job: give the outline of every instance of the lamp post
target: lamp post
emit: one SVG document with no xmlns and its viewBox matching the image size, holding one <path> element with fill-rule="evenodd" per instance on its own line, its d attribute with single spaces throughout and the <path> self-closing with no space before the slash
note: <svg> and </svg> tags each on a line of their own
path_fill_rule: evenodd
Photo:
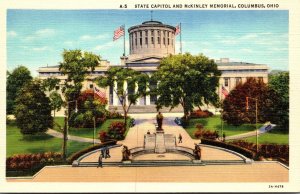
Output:
<svg viewBox="0 0 300 194">
<path fill-rule="evenodd" d="M 95 115 L 93 118 L 94 129 L 93 134 L 93 145 L 95 145 L 95 136 L 96 126 Z"/>
<path fill-rule="evenodd" d="M 256 151 L 258 154 L 258 126 L 257 128 L 258 120 L 258 104 L 257 100 L 258 102 L 257 98 L 246 97 L 246 108 L 247 112 L 249 108 L 248 104 L 250 98 L 251 99 L 255 100 L 255 104 L 256 110 L 255 109 L 256 117 Z"/>
</svg>

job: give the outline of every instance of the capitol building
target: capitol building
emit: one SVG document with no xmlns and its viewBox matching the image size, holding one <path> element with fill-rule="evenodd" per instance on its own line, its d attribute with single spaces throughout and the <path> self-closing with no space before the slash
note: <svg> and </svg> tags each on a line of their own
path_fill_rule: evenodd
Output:
<svg viewBox="0 0 300 194">
<path fill-rule="evenodd" d="M 120 66 L 130 68 L 140 72 L 146 73 L 150 75 L 157 70 L 157 68 L 162 58 L 171 55 L 175 55 L 176 27 L 157 21 L 151 21 L 146 21 L 141 24 L 133 26 L 128 29 L 129 37 L 129 56 L 121 56 Z M 222 74 L 219 80 L 219 86 L 216 91 L 220 98 L 224 98 L 222 91 L 222 86 L 224 86 L 228 92 L 235 88 L 236 85 L 241 82 L 245 82 L 247 78 L 252 77 L 259 79 L 266 83 L 268 82 L 268 66 L 263 64 L 258 64 L 243 62 L 233 62 L 226 58 L 222 58 L 215 61 Z M 155 112 L 155 102 L 158 96 L 150 95 L 139 99 L 136 105 L 132 106 L 130 113 L 137 112 Z M 102 75 L 111 67 L 116 66 L 105 60 L 102 60 L 94 72 L 89 75 L 87 80 L 84 83 L 83 90 L 89 89 L 93 89 L 94 85 L 92 81 L 97 76 Z M 38 68 L 39 78 L 44 79 L 51 77 L 55 77 L 61 80 L 61 85 L 66 77 L 59 70 L 59 66 L 48 66 Z M 113 91 L 113 86 L 101 89 L 105 93 L 108 100 L 109 109 L 120 109 L 120 103 L 117 96 Z M 173 112 L 180 112 L 182 111 L 181 107 L 173 109 Z M 156 87 L 156 83 L 150 83 L 150 88 Z M 57 86 L 56 90 L 60 90 L 61 86 Z M 165 109 L 167 112 L 169 109 Z"/>
</svg>

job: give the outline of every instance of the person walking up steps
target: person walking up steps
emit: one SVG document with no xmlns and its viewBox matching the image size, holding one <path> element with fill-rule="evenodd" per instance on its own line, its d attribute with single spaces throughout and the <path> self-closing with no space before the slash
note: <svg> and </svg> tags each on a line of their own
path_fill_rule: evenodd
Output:
<svg viewBox="0 0 300 194">
<path fill-rule="evenodd" d="M 178 137 L 179 141 L 178 143 L 182 143 L 182 135 L 180 133 Z"/>
</svg>

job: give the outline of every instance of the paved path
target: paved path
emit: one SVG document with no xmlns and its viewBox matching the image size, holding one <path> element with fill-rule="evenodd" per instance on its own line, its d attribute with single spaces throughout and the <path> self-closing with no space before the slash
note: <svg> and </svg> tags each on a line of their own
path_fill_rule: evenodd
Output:
<svg viewBox="0 0 300 194">
<path fill-rule="evenodd" d="M 76 141 L 81 142 L 93 143 L 94 140 L 90 138 L 86 138 L 77 136 L 68 135 L 68 140 Z M 63 134 L 60 132 L 56 131 L 52 129 L 48 129 L 46 133 L 49 135 L 59 138 L 63 138 Z M 100 140 L 96 139 L 95 138 L 95 143 L 100 143 Z"/>
<path fill-rule="evenodd" d="M 212 182 L 216 183 L 221 182 L 221 183 L 228 182 L 234 183 L 257 182 L 289 182 L 289 170 L 277 163 L 272 163 L 255 163 L 248 165 L 216 165 L 200 166 L 152 167 L 105 167 L 101 168 L 91 167 L 75 167 L 65 166 L 45 167 L 32 179 L 7 179 L 8 182 L 128 182 L 142 182 L 146 183 L 153 182 L 176 182 L 176 184 L 181 183 Z M 119 188 L 112 185 L 111 190 L 116 190 Z M 132 185 L 131 189 L 136 190 L 135 185 Z M 156 190 L 155 186 L 150 190 Z M 200 191 L 201 187 L 196 190 Z"/>
<path fill-rule="evenodd" d="M 256 130 L 249 132 L 236 135 L 226 137 L 226 140 L 231 140 L 240 139 L 256 136 Z M 260 135 L 265 133 L 269 131 L 277 125 L 272 124 L 269 122 L 268 122 L 264 124 L 261 128 L 257 130 L 258 135 Z"/>
<path fill-rule="evenodd" d="M 136 125 L 129 130 L 126 137 L 123 141 L 118 141 L 118 144 L 122 144 L 128 146 L 129 149 L 136 147 L 142 147 L 144 144 L 144 136 L 147 132 L 149 130 L 151 134 L 156 131 L 154 123 L 156 122 L 155 113 L 151 114 L 135 114 L 131 115 L 136 121 Z M 175 124 L 174 120 L 176 116 L 182 116 L 174 114 L 168 115 L 168 118 L 165 113 L 164 115 L 163 127 L 165 134 L 174 134 L 177 139 L 177 145 L 186 147 L 194 149 L 194 144 L 199 142 L 200 140 L 192 139 L 186 131 L 182 127 Z M 202 147 L 202 160 L 242 160 L 241 158 L 231 153 L 217 149 L 208 147 Z M 122 160 L 122 147 L 118 147 L 116 148 L 110 149 L 111 158 L 104 159 L 103 162 L 118 162 Z M 82 159 L 81 162 L 97 162 L 100 153 L 96 152 Z M 165 158 L 177 160 L 183 157 L 176 154 L 165 154 Z M 179 132 L 182 136 L 183 143 L 178 144 L 178 138 Z M 153 154 L 153 158 L 149 155 L 144 158 L 151 159 L 157 159 L 157 154 Z"/>
<path fill-rule="evenodd" d="M 164 124 L 165 132 L 173 134 L 177 136 L 177 138 L 179 133 L 185 134 L 183 138 L 184 139 L 190 138 L 190 137 L 185 130 L 179 130 L 184 128 L 178 127 L 175 123 L 174 121 L 176 117 L 181 117 L 183 113 L 167 113 L 169 114 L 165 114 Z M 155 118 L 155 114 L 154 113 L 150 114 L 131 114 L 131 115 L 136 121 L 136 125 L 140 125 L 142 124 L 144 125 L 139 128 L 147 128 L 147 130 L 151 130 L 149 131 L 153 133 L 155 132 L 155 128 L 154 123 L 156 122 L 154 118 Z M 256 136 L 256 131 L 257 130 L 245 133 L 226 137 L 226 140 L 242 139 L 244 138 Z M 68 139 L 74 141 L 82 142 L 93 143 L 94 140 L 90 138 L 86 138 L 77 136 L 68 135 Z M 276 125 L 273 124 L 267 123 L 258 130 L 258 135 L 260 135 L 269 131 Z M 63 138 L 63 134 L 60 132 L 56 131 L 52 129 L 48 129 L 46 133 L 49 135 L 59 138 Z M 265 128 L 270 124 L 271 128 L 267 130 Z M 99 143 L 101 142 L 97 139 L 96 138 L 95 143 Z M 175 129 L 177 130 L 168 130 L 171 128 Z M 127 144 L 127 141 L 123 142 Z M 147 131 L 142 130 L 146 133 Z M 134 132 L 132 133 L 136 133 L 138 132 Z M 127 139 L 131 139 L 133 138 L 129 138 Z M 129 132 L 127 135 L 128 136 Z M 188 136 L 185 135 L 187 134 Z M 181 144 L 184 145 L 186 144 Z"/>
</svg>

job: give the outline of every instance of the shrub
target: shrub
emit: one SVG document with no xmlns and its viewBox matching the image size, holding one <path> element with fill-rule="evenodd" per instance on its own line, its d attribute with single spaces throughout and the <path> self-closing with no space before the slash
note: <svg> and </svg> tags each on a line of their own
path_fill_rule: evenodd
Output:
<svg viewBox="0 0 300 194">
<path fill-rule="evenodd" d="M 113 139 L 120 140 L 124 139 L 125 127 L 125 126 L 124 122 L 112 122 L 109 127 L 108 130 L 108 136 L 112 138 Z"/>
<path fill-rule="evenodd" d="M 218 138 L 218 135 L 216 131 L 214 132 L 207 130 L 201 130 L 197 129 L 199 130 L 195 131 L 194 136 L 198 139 L 202 138 L 216 140 L 214 139 Z"/>
<path fill-rule="evenodd" d="M 99 140 L 102 142 L 106 142 L 110 140 L 111 139 L 107 134 L 105 131 L 100 131 L 99 134 Z"/>
<path fill-rule="evenodd" d="M 187 119 L 184 117 L 182 117 L 181 120 L 181 126 L 184 128 L 189 125 L 189 119 Z"/>
<path fill-rule="evenodd" d="M 119 119 L 124 117 L 120 114 L 122 113 L 116 112 L 116 110 L 114 110 L 112 111 L 107 113 L 107 118 L 112 119 Z"/>
<path fill-rule="evenodd" d="M 267 144 L 261 144 L 263 145 L 259 145 L 259 153 L 258 153 L 256 158 L 262 157 L 266 158 L 270 158 L 278 160 L 285 163 L 286 164 L 288 164 L 289 160 L 289 146 L 287 145 L 268 144 Z M 231 142 L 231 144 L 239 146 L 245 148 L 249 150 L 256 151 L 256 144 L 242 140 L 237 140 L 239 141 L 235 141 Z"/>
<path fill-rule="evenodd" d="M 51 165 L 55 163 L 63 163 L 61 153 L 45 152 L 47 153 L 35 154 L 20 154 L 9 157 L 6 160 L 6 167 L 7 171 L 15 171 L 20 170 L 18 171 L 34 170 L 39 169 L 46 165 Z"/>
<path fill-rule="evenodd" d="M 192 112 L 190 116 L 192 118 L 207 118 L 213 116 L 213 112 L 212 114 L 211 112 L 207 110 L 203 111 L 198 109 L 198 110 Z"/>
<path fill-rule="evenodd" d="M 251 159 L 252 159 L 257 155 L 252 151 L 239 146 L 223 142 L 217 141 L 206 139 L 201 139 L 201 143 L 204 144 L 211 145 L 224 148 L 227 149 L 232 150 L 241 154 Z"/>
</svg>

